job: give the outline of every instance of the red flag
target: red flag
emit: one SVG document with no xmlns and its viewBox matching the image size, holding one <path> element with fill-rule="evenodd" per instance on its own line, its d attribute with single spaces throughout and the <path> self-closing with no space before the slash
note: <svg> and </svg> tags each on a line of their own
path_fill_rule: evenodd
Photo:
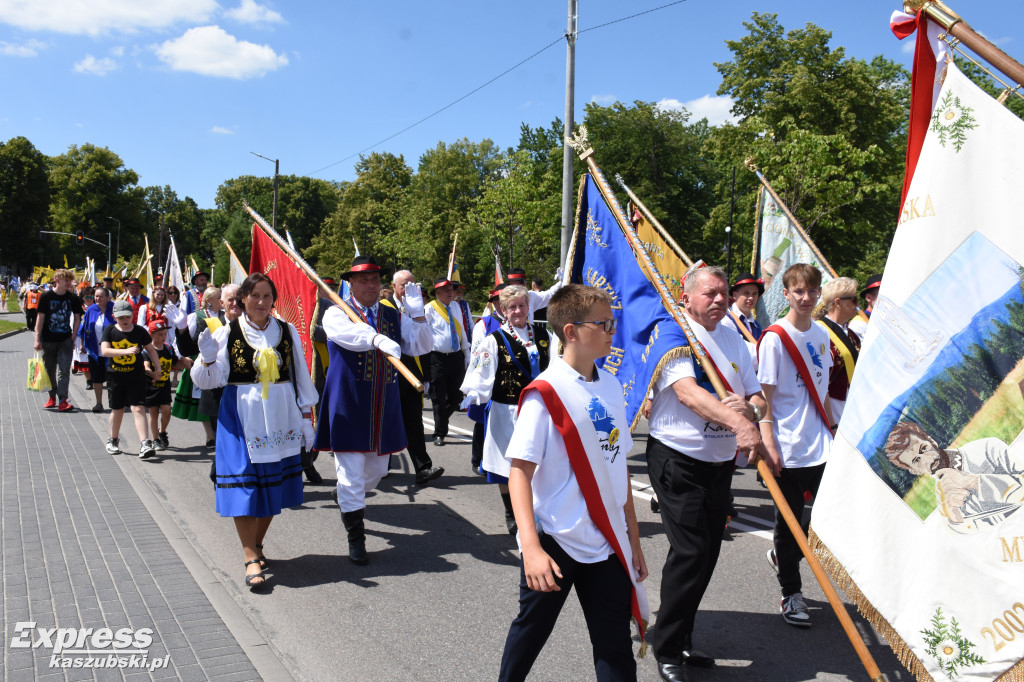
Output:
<svg viewBox="0 0 1024 682">
<path fill-rule="evenodd" d="M 495 281 L 494 283 L 495 287 L 501 285 L 504 281 L 502 276 L 501 269 L 497 254 L 495 254 Z"/>
<path fill-rule="evenodd" d="M 314 352 L 311 339 L 312 327 L 316 319 L 317 287 L 304 272 L 255 222 L 253 226 L 252 251 L 249 273 L 264 273 L 272 279 L 277 290 L 276 310 L 281 319 L 291 323 L 296 327 L 303 346 L 307 372 L 311 366 Z"/>
</svg>

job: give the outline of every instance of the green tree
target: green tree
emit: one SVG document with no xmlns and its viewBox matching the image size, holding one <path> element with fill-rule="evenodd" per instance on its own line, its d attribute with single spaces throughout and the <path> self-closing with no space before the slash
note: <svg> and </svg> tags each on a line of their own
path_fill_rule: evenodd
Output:
<svg viewBox="0 0 1024 682">
<path fill-rule="evenodd" d="M 988 73 L 978 65 L 958 55 L 956 62 L 961 71 L 973 81 L 982 89 L 993 97 L 1000 97 L 1007 87 L 997 81 Z M 1024 119 L 1024 99 L 1018 94 L 1019 90 L 1005 97 L 1004 105 L 1018 117 Z M 1010 80 L 991 67 L 986 67 L 990 72 L 994 73 L 1005 81 Z"/>
<path fill-rule="evenodd" d="M 11 265 L 23 272 L 36 263 L 40 256 L 38 231 L 46 228 L 50 199 L 50 190 L 47 172 L 48 159 L 26 137 L 15 137 L 4 143 L 0 143 L 0 254 L 0 262 Z"/>
</svg>

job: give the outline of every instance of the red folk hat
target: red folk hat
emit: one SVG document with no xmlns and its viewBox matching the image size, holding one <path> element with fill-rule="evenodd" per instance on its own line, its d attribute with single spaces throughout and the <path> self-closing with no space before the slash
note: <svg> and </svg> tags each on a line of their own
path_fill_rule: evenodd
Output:
<svg viewBox="0 0 1024 682">
<path fill-rule="evenodd" d="M 350 280 L 351 275 L 362 273 L 378 273 L 383 277 L 385 273 L 383 269 L 372 256 L 359 256 L 355 257 L 349 271 L 340 275 L 341 280 Z"/>
</svg>

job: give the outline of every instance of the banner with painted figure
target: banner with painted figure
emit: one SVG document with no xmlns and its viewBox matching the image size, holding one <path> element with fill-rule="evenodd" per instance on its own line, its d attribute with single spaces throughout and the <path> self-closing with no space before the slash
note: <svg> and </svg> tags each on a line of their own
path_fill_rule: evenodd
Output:
<svg viewBox="0 0 1024 682">
<path fill-rule="evenodd" d="M 615 219 L 613 211 L 623 212 L 621 206 L 608 207 L 594 181 L 589 173 L 581 178 L 575 230 L 567 259 L 569 282 L 591 285 L 607 291 L 613 298 L 612 309 L 616 322 L 611 354 L 596 363 L 617 377 L 624 387 L 627 416 L 633 430 L 639 420 L 641 408 L 662 367 L 670 360 L 688 351 L 685 336 L 662 302 L 660 295 L 644 274 L 629 243 Z"/>
<path fill-rule="evenodd" d="M 813 545 L 826 566 L 918 679 L 969 681 L 1024 678 L 1024 348 L 1024 248 L 1017 200 L 1024 171 L 1024 123 L 976 86 L 950 63 L 934 106 L 900 218 L 843 417 L 812 512 Z"/>
<path fill-rule="evenodd" d="M 638 209 L 631 207 L 632 223 L 636 229 L 637 235 L 675 300 L 679 300 L 682 290 L 682 282 L 687 270 L 686 264 L 677 256 L 670 246 L 654 227 Z"/>
<path fill-rule="evenodd" d="M 822 284 L 833 278 L 830 268 L 822 262 L 816 247 L 804 236 L 802 229 L 795 226 L 782 202 L 773 191 L 769 190 L 762 176 L 758 174 L 765 184 L 759 190 L 752 265 L 752 273 L 765 281 L 765 290 L 755 308 L 757 319 L 764 329 L 786 313 L 788 305 L 783 295 L 782 273 L 791 265 L 799 263 L 811 264 L 822 272 Z"/>
</svg>

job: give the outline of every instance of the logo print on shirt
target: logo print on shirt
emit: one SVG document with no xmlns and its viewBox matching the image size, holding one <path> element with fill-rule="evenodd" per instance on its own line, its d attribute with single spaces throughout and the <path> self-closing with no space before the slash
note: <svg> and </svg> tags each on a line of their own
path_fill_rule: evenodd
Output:
<svg viewBox="0 0 1024 682">
<path fill-rule="evenodd" d="M 812 363 L 819 368 L 823 368 L 821 357 L 810 342 L 807 342 L 806 345 L 811 358 Z"/>
<path fill-rule="evenodd" d="M 606 455 L 605 459 L 610 462 L 614 462 L 621 448 L 617 444 L 619 437 L 619 431 L 615 426 L 614 421 L 607 408 L 597 397 L 593 397 L 587 407 L 588 414 L 598 434 L 601 449 L 606 453 L 610 453 L 610 458 Z"/>
</svg>

